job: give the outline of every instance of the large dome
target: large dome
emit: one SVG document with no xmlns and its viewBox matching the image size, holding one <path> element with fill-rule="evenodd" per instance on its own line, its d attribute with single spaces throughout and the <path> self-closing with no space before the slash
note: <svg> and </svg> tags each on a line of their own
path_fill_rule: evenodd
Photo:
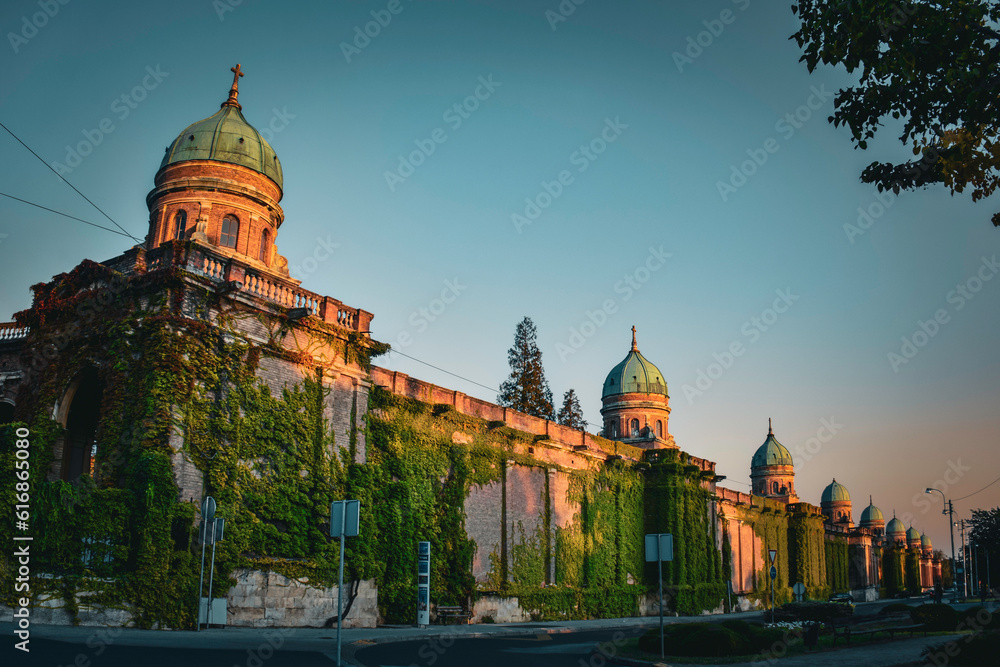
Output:
<svg viewBox="0 0 1000 667">
<path fill-rule="evenodd" d="M 834 479 L 831 484 L 826 487 L 823 492 L 821 498 L 821 502 L 827 502 L 850 501 L 850 497 L 846 487 L 838 483 Z"/>
<path fill-rule="evenodd" d="M 767 438 L 755 453 L 752 459 L 751 466 L 753 468 L 776 465 L 793 466 L 793 461 L 789 450 L 776 440 L 770 427 Z"/>
<path fill-rule="evenodd" d="M 211 160 L 243 166 L 263 174 L 283 188 L 282 168 L 273 149 L 254 127 L 248 123 L 237 106 L 225 104 L 218 112 L 185 128 L 166 150 L 160 169 L 170 164 L 191 160 Z"/>
<path fill-rule="evenodd" d="M 668 390 L 661 371 L 638 351 L 635 339 L 635 333 L 633 327 L 633 341 L 631 350 L 624 360 L 614 367 L 607 376 L 603 387 L 602 398 L 610 396 L 628 393 L 646 393 L 668 395 Z"/>
</svg>

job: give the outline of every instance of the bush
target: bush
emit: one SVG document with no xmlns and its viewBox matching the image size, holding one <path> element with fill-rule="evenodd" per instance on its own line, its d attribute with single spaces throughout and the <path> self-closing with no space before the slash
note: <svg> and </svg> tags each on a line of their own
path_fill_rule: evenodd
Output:
<svg viewBox="0 0 1000 667">
<path fill-rule="evenodd" d="M 813 601 L 807 602 L 795 602 L 787 603 L 775 609 L 774 617 L 776 622 L 797 622 L 810 621 L 828 623 L 834 620 L 848 617 L 853 615 L 854 609 L 850 604 Z"/>
<path fill-rule="evenodd" d="M 664 642 L 667 654 L 674 656 L 701 657 L 740 656 L 761 652 L 769 648 L 782 639 L 783 631 L 776 629 L 769 629 L 738 620 L 731 620 L 720 623 L 692 623 L 671 625 L 664 627 Z M 653 628 L 639 638 L 639 648 L 646 652 L 658 655 L 660 650 L 660 636 L 658 628 Z"/>
<path fill-rule="evenodd" d="M 911 618 L 916 623 L 924 624 L 927 630 L 934 631 L 954 631 L 960 619 L 959 613 L 953 608 L 946 604 L 925 604 L 910 609 Z"/>
<path fill-rule="evenodd" d="M 975 606 L 963 611 L 958 612 L 959 620 L 956 630 L 972 630 L 976 632 L 986 629 L 996 629 L 1000 624 L 996 623 L 996 615 L 989 610 L 981 606 Z"/>
</svg>

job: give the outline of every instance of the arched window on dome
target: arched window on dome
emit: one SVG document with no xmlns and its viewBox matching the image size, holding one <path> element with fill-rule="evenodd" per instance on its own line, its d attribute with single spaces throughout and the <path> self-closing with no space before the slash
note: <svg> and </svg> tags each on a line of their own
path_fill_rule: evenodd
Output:
<svg viewBox="0 0 1000 667">
<path fill-rule="evenodd" d="M 612 439 L 617 437 L 617 425 L 615 421 L 608 421 L 606 428 L 607 437 Z"/>
<path fill-rule="evenodd" d="M 639 419 L 632 418 L 630 425 L 630 429 L 631 437 L 639 437 Z"/>
<path fill-rule="evenodd" d="M 269 242 L 270 242 L 268 229 L 264 228 L 261 232 L 260 240 L 259 259 L 262 262 L 267 262 L 269 251 Z"/>
<path fill-rule="evenodd" d="M 174 217 L 173 233 L 171 238 L 177 240 L 181 240 L 184 238 L 186 230 L 186 211 L 182 209 L 177 211 Z"/>
<path fill-rule="evenodd" d="M 234 215 L 226 215 L 223 220 L 219 243 L 220 246 L 236 249 L 239 229 L 239 222 Z"/>
<path fill-rule="evenodd" d="M 777 481 L 775 481 L 774 483 L 773 481 L 772 491 L 774 495 L 780 494 L 779 493 L 779 485 Z"/>
<path fill-rule="evenodd" d="M 663 437 L 662 426 L 662 421 L 658 420 L 657 419 L 655 426 L 655 428 L 656 436 L 661 438 Z"/>
</svg>

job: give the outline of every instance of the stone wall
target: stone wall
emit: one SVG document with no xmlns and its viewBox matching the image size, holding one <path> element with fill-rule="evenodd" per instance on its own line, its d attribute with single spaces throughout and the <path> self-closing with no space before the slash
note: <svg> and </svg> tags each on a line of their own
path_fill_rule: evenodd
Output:
<svg viewBox="0 0 1000 667">
<path fill-rule="evenodd" d="M 277 573 L 243 569 L 238 569 L 233 572 L 237 582 L 227 593 L 227 625 L 241 627 L 321 627 L 335 625 L 337 613 L 337 586 L 326 588 L 310 585 L 308 578 L 292 579 Z M 367 580 L 359 582 L 357 595 L 344 622 L 343 628 L 375 628 L 378 619 L 377 590 L 373 581 Z M 344 601 L 345 608 L 353 584 L 345 582 Z"/>
</svg>

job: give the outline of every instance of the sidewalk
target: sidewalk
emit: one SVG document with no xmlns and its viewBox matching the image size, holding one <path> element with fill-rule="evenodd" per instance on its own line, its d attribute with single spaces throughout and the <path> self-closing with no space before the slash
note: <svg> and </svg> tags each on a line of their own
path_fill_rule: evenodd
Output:
<svg viewBox="0 0 1000 667">
<path fill-rule="evenodd" d="M 328 651 L 336 645 L 336 628 L 215 628 L 198 632 L 192 631 L 148 630 L 129 628 L 88 627 L 52 625 L 31 625 L 31 638 L 82 644 L 97 642 L 127 646 L 165 647 L 171 648 L 254 649 L 265 643 L 291 651 Z M 420 628 L 413 626 L 381 626 L 377 628 L 343 629 L 341 642 L 345 647 L 354 642 L 362 642 L 358 647 L 368 644 L 426 639 L 448 635 L 458 638 L 473 638 L 548 633 L 557 634 L 606 629 L 658 627 L 659 617 L 628 618 L 510 624 L 437 625 Z M 675 623 L 717 617 L 667 617 L 665 623 Z M 14 624 L 0 621 L 0 632 L 13 637 Z"/>
</svg>

